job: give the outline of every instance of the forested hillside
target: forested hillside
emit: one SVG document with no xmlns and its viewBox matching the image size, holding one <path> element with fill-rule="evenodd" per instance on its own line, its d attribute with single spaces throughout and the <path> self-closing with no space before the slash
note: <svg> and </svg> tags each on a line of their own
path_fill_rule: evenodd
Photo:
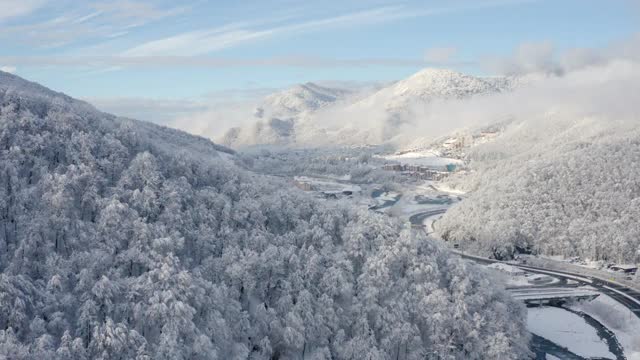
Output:
<svg viewBox="0 0 640 360">
<path fill-rule="evenodd" d="M 622 263 L 640 261 L 640 128 L 635 121 L 614 121 L 596 117 L 574 118 L 560 112 L 543 119 L 513 123 L 498 141 L 481 145 L 470 151 L 469 159 L 476 169 L 475 173 L 453 180 L 451 184 L 470 191 L 470 195 L 462 202 L 450 210 L 437 225 L 441 235 L 468 250 L 498 258 L 510 258 L 516 253 L 528 252 Z"/>
<path fill-rule="evenodd" d="M 280 181 L 254 174 L 235 166 L 233 153 L 204 139 L 150 124 L 115 118 L 78 101 L 0 72 L 0 359 L 421 359 L 437 356 L 455 359 L 520 359 L 528 353 L 528 336 L 524 325 L 525 311 L 477 267 L 452 256 L 428 240 L 409 232 L 400 232 L 398 224 L 384 216 L 339 205 L 331 208 Z"/>
</svg>

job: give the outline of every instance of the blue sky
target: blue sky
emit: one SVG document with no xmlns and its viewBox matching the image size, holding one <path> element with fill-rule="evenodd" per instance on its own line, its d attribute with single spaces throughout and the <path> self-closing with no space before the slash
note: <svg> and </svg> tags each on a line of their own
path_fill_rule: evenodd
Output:
<svg viewBox="0 0 640 360">
<path fill-rule="evenodd" d="M 201 107 L 201 101 L 232 96 L 249 96 L 301 82 L 330 80 L 366 82 L 400 79 L 426 66 L 446 67 L 476 74 L 488 74 L 497 69 L 486 66 L 491 59 L 511 57 L 524 44 L 533 44 L 533 58 L 541 51 L 546 56 L 577 48 L 601 49 L 640 33 L 640 5 L 634 0 L 462 0 L 446 1 L 334 0 L 312 1 L 273 0 L 221 1 L 81 0 L 0 0 L 0 67 L 70 95 L 117 105 L 117 101 L 134 107 L 136 98 L 152 107 L 152 101 L 180 104 L 187 110 Z"/>
</svg>

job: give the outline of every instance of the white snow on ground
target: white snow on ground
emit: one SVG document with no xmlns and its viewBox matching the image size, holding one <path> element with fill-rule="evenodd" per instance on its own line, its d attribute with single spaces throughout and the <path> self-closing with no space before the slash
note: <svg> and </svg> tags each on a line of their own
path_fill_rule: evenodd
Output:
<svg viewBox="0 0 640 360">
<path fill-rule="evenodd" d="M 616 282 L 625 286 L 639 290 L 640 290 L 640 286 L 632 280 L 625 279 L 628 275 L 602 269 L 595 269 L 570 262 L 566 260 L 557 260 L 559 259 L 565 259 L 557 256 L 546 256 L 520 255 L 520 261 L 525 261 L 529 265 L 543 268 L 582 274 L 586 276 L 593 276 L 610 281 Z"/>
<path fill-rule="evenodd" d="M 534 288 L 541 285 L 546 286 L 559 283 L 560 279 L 552 276 L 527 272 L 524 272 L 520 269 L 514 266 L 502 263 L 494 263 L 486 266 L 487 268 L 492 270 L 503 278 L 506 285 L 511 288 L 521 288 L 519 287 Z"/>
<path fill-rule="evenodd" d="M 452 188 L 445 184 L 441 183 L 433 183 L 433 187 L 437 189 L 438 191 L 455 195 L 462 195 L 466 193 L 466 192 L 461 190 Z"/>
<path fill-rule="evenodd" d="M 293 178 L 297 181 L 309 183 L 318 191 L 329 193 L 335 192 L 350 191 L 354 193 L 361 191 L 361 187 L 357 185 L 352 184 L 335 182 L 330 179 L 325 179 L 315 178 L 304 176 L 297 176 Z"/>
<path fill-rule="evenodd" d="M 386 201 L 393 201 L 395 200 L 397 196 L 401 195 L 400 193 L 391 191 L 389 192 L 385 192 L 383 193 L 378 197 L 375 199 L 379 199 L 381 203 L 385 202 Z"/>
<path fill-rule="evenodd" d="M 583 312 L 593 317 L 614 333 L 622 346 L 628 360 L 640 360 L 640 319 L 631 312 L 628 308 L 606 295 L 601 295 L 593 301 L 577 303 L 571 307 L 574 309 Z"/>
<path fill-rule="evenodd" d="M 385 159 L 396 161 L 406 164 L 425 166 L 443 167 L 449 164 L 453 164 L 460 165 L 464 163 L 460 160 L 451 158 L 441 157 L 435 152 L 431 150 L 425 150 L 421 151 L 416 151 L 399 154 L 380 156 Z"/>
<path fill-rule="evenodd" d="M 516 267 L 506 264 L 497 262 L 486 266 L 487 267 L 502 271 L 508 274 L 515 275 L 523 275 L 524 277 L 524 271 Z"/>
<path fill-rule="evenodd" d="M 565 347 L 570 351 L 584 357 L 604 357 L 613 359 L 615 357 L 608 349 L 606 342 L 599 338 L 595 329 L 587 323 L 579 316 L 563 309 L 554 307 L 528 308 L 528 327 L 530 331 L 561 346 Z"/>
<path fill-rule="evenodd" d="M 427 217 L 424 219 L 422 224 L 424 225 L 426 230 L 428 234 L 435 232 L 434 223 L 443 216 L 443 214 L 439 214 L 433 216 Z"/>
<path fill-rule="evenodd" d="M 538 285 L 542 285 L 547 286 L 558 283 L 560 280 L 557 278 L 545 275 L 539 274 L 535 274 L 527 273 L 523 276 L 508 276 L 507 282 L 507 286 L 514 287 L 529 287 Z"/>
<path fill-rule="evenodd" d="M 527 282 L 530 284 L 548 285 L 557 283 L 560 281 L 558 278 L 552 277 L 548 275 L 529 273 L 526 274 Z"/>
</svg>

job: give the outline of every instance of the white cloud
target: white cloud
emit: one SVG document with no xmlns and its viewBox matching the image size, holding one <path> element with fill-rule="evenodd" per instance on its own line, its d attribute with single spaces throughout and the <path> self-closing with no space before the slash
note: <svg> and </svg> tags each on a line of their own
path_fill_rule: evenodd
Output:
<svg viewBox="0 0 640 360">
<path fill-rule="evenodd" d="M 84 99 L 103 111 L 125 117 L 149 121 L 165 125 L 175 119 L 189 114 L 198 113 L 207 110 L 208 106 L 205 103 L 189 99 L 163 99 L 143 98 L 121 97 L 114 97 L 112 98 L 88 98 Z"/>
<path fill-rule="evenodd" d="M 91 13 L 80 17 L 72 21 L 73 24 L 83 23 L 88 21 L 99 16 L 103 14 L 103 11 L 96 11 Z"/>
<path fill-rule="evenodd" d="M 178 15 L 190 10 L 189 6 L 178 6 L 168 7 L 155 4 L 151 1 L 133 0 L 101 1 L 90 0 L 86 1 L 64 0 L 57 1 L 45 0 L 0 0 L 0 37 L 12 42 L 53 48 L 82 41 L 90 41 L 99 42 L 107 39 L 124 35 L 134 28 L 142 26 L 151 22 Z M 28 14 L 40 9 L 39 14 L 50 16 L 46 19 L 41 16 L 30 18 L 20 18 L 21 22 L 2 24 L 3 18 L 11 18 Z"/>
<path fill-rule="evenodd" d="M 518 46 L 511 57 L 489 59 L 488 64 L 495 72 L 507 74 L 521 74 L 535 72 L 557 73 L 561 70 L 555 61 L 554 45 L 550 42 L 546 41 L 544 42 L 532 42 L 524 43 Z"/>
<path fill-rule="evenodd" d="M 9 19 L 13 18 L 27 15 L 35 11 L 45 5 L 46 1 L 44 0 L 2 0 L 0 3 L 0 22 Z"/>
<path fill-rule="evenodd" d="M 363 11 L 350 14 L 262 29 L 252 29 L 250 24 L 229 24 L 221 27 L 203 30 L 191 31 L 161 39 L 151 41 L 132 48 L 122 53 L 123 56 L 192 56 L 206 54 L 218 50 L 238 45 L 245 42 L 274 37 L 273 36 L 297 33 L 323 28 L 349 25 L 353 26 L 376 22 L 391 20 L 398 17 L 401 13 L 397 7 L 385 7 L 372 10 Z"/>
<path fill-rule="evenodd" d="M 205 31 L 196 31 L 185 33 L 159 40 L 152 41 L 135 47 L 124 52 L 122 55 L 135 57 L 144 56 L 193 56 L 207 53 L 218 50 L 251 40 L 256 40 L 271 35 L 271 31 L 259 31 L 237 30 L 222 32 L 216 29 Z"/>
<path fill-rule="evenodd" d="M 227 128 L 253 120 L 253 110 L 262 98 L 268 94 L 273 93 L 277 89 L 252 87 L 248 88 L 227 89 L 209 93 L 197 98 L 175 99 L 132 97 L 99 97 L 83 99 L 103 111 L 125 117 L 152 122 L 184 130 L 195 134 L 213 137 L 221 135 Z"/>
<path fill-rule="evenodd" d="M 324 18 L 303 21 L 264 28 L 260 28 L 253 24 L 232 24 L 217 28 L 196 30 L 154 40 L 138 45 L 123 52 L 122 56 L 185 56 L 202 55 L 248 42 L 271 38 L 277 36 L 293 35 L 306 32 L 347 27 L 353 27 L 395 21 L 411 18 L 431 16 L 445 13 L 460 12 L 484 8 L 510 5 L 534 1 L 532 0 L 503 0 L 501 1 L 487 1 L 480 3 L 468 3 L 457 6 L 434 8 L 417 8 L 405 6 L 386 6 Z"/>
<path fill-rule="evenodd" d="M 115 1 L 101 1 L 90 3 L 89 7 L 94 9 L 99 13 L 109 14 L 113 18 L 121 20 L 134 20 L 139 23 L 157 20 L 181 14 L 190 10 L 190 6 L 181 6 L 165 8 L 159 7 L 155 5 L 151 1 L 129 0 L 117 0 Z"/>
<path fill-rule="evenodd" d="M 37 56 L 0 56 L 0 63 L 19 63 L 25 66 L 45 66 L 70 67 L 84 69 L 88 68 L 139 67 L 148 69 L 154 67 L 178 67 L 219 68 L 242 67 L 288 67 L 311 68 L 354 67 L 379 66 L 395 66 L 419 67 L 428 65 L 423 59 L 401 58 L 363 58 L 341 59 L 318 57 L 290 56 L 259 58 L 225 58 L 209 56 L 49 56 L 45 57 Z M 458 65 L 463 66 L 473 64 L 470 62 L 457 62 L 448 64 L 454 66 Z"/>
<path fill-rule="evenodd" d="M 424 107 L 419 120 L 406 129 L 407 138 L 415 138 L 417 133 L 433 138 L 449 133 L 455 129 L 477 126 L 496 122 L 500 120 L 513 119 L 519 121 L 527 119 L 548 119 L 570 121 L 591 118 L 609 121 L 629 121 L 638 122 L 637 102 L 640 91 L 640 63 L 623 60 L 614 60 L 609 63 L 567 71 L 563 76 L 551 76 L 539 78 L 528 85 L 514 91 L 492 95 L 475 97 L 464 101 L 450 101 L 434 102 Z M 550 125 L 541 122 L 540 126 Z M 444 123 L 441 119 L 448 119 Z"/>
<path fill-rule="evenodd" d="M 619 41 L 603 48 L 594 49 L 586 48 L 573 48 L 557 51 L 550 41 L 524 43 L 518 46 L 510 56 L 502 57 L 491 57 L 484 60 L 483 65 L 493 73 L 504 74 L 523 74 L 540 72 L 550 74 L 561 74 L 591 66 L 601 65 L 621 59 L 625 60 L 640 61 L 640 33 L 629 38 Z"/>
<path fill-rule="evenodd" d="M 0 66 L 0 71 L 6 72 L 9 73 L 15 73 L 16 69 L 17 70 L 15 66 Z"/>
</svg>

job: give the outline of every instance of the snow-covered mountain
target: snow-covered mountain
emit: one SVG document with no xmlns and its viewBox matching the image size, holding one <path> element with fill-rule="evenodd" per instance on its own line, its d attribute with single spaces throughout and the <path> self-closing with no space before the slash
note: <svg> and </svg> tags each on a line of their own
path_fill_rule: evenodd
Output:
<svg viewBox="0 0 640 360">
<path fill-rule="evenodd" d="M 299 121 L 310 116 L 316 111 L 338 104 L 353 95 L 354 91 L 346 89 L 326 87 L 309 82 L 267 96 L 254 111 L 254 122 L 247 126 L 229 129 L 220 140 L 223 145 L 236 146 L 262 144 L 287 144 L 295 142 L 295 127 Z"/>
<path fill-rule="evenodd" d="M 475 359 L 498 358 L 525 358 L 529 353 L 525 308 L 497 286 L 485 271 L 451 254 L 425 237 L 402 229 L 402 225 L 388 217 L 344 204 L 321 202 L 282 180 L 247 171 L 235 164 L 233 152 L 202 138 L 148 123 L 124 119 L 95 110 L 93 106 L 0 71 L 0 359 L 24 360 L 43 359 L 328 359 L 393 358 L 401 347 L 405 358 L 423 358 L 426 354 Z"/>
<path fill-rule="evenodd" d="M 293 88 L 267 97 L 255 114 L 261 119 L 249 126 L 231 129 L 221 140 L 223 144 L 235 147 L 246 145 L 267 144 L 343 144 L 382 143 L 391 139 L 399 133 L 400 127 L 409 123 L 418 123 L 423 120 L 419 114 L 424 106 L 434 100 L 462 100 L 476 95 L 496 93 L 511 90 L 517 82 L 512 78 L 504 77 L 476 77 L 449 70 L 435 69 L 425 69 L 405 79 L 368 93 L 355 93 L 340 89 L 330 89 L 311 84 L 300 85 Z"/>
<path fill-rule="evenodd" d="M 640 95 L 640 64 L 619 63 L 568 73 L 561 77 L 549 78 L 532 86 L 492 99 L 469 109 L 476 117 L 500 119 L 508 114 L 512 120 L 499 124 L 500 134 L 490 141 L 481 142 L 465 149 L 466 159 L 473 171 L 463 176 L 451 178 L 449 185 L 468 192 L 467 198 L 447 212 L 438 223 L 438 229 L 443 236 L 465 248 L 485 255 L 508 258 L 522 251 L 620 263 L 640 261 L 640 205 L 640 119 L 637 108 Z"/>
<path fill-rule="evenodd" d="M 302 114 L 306 112 L 312 112 L 324 107 L 329 106 L 348 96 L 352 91 L 344 89 L 325 87 L 309 82 L 275 93 L 266 97 L 263 102 L 256 110 L 256 116 L 260 118 L 266 117 L 287 118 Z"/>
<path fill-rule="evenodd" d="M 410 106 L 431 101 L 437 99 L 464 99 L 474 95 L 501 92 L 511 89 L 513 80 L 507 77 L 489 77 L 485 78 L 477 77 L 450 70 L 427 68 L 403 80 L 384 88 L 355 104 L 357 106 L 372 106 L 383 102 L 385 109 L 391 112 L 398 111 L 406 111 Z"/>
</svg>

